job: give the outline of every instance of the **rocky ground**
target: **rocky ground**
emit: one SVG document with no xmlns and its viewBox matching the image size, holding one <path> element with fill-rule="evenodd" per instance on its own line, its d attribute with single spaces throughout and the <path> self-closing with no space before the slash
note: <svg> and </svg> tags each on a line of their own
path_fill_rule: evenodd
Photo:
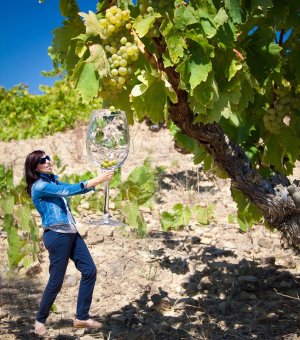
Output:
<svg viewBox="0 0 300 340">
<path fill-rule="evenodd" d="M 175 150 L 169 133 L 165 130 L 152 134 L 146 125 L 142 124 L 131 128 L 131 151 L 123 169 L 123 177 L 149 157 L 154 165 L 166 166 L 166 173 L 160 186 L 159 201 L 152 211 L 145 210 L 144 215 L 149 227 L 147 238 L 138 239 L 130 228 L 101 228 L 87 223 L 90 216 L 84 214 L 77 220 L 80 231 L 89 247 L 98 269 L 98 275 L 91 312 L 92 316 L 104 323 L 101 331 L 75 330 L 72 326 L 80 277 L 73 264 L 69 264 L 63 287 L 55 303 L 56 309 L 50 316 L 47 323 L 52 339 L 120 339 L 124 340 L 235 339 L 300 339 L 300 258 L 290 250 L 281 249 L 280 235 L 259 225 L 246 233 L 241 233 L 237 225 L 228 223 L 227 215 L 235 212 L 235 205 L 230 196 L 230 182 L 217 180 L 212 176 L 203 173 L 199 167 L 193 165 L 191 156 L 179 154 Z M 36 339 L 32 329 L 38 305 L 48 274 L 48 258 L 43 246 L 39 261 L 26 271 L 22 270 L 13 276 L 7 276 L 6 235 L 0 228 L 0 339 Z M 20 179 L 25 156 L 34 149 L 40 148 L 51 154 L 57 154 L 66 166 L 66 173 L 77 173 L 95 169 L 87 159 L 84 146 L 85 125 L 74 130 L 37 140 L 4 143 L 0 142 L 0 164 L 14 164 L 16 182 Z M 171 208 L 174 203 L 215 205 L 214 219 L 210 225 L 202 227 L 193 222 L 182 231 L 162 233 L 158 222 L 160 212 Z"/>
</svg>

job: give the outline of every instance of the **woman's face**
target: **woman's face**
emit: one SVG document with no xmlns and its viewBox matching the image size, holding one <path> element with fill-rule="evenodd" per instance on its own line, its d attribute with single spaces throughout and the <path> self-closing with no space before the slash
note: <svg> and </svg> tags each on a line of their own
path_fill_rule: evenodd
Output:
<svg viewBox="0 0 300 340">
<path fill-rule="evenodd" d="M 38 164 L 35 170 L 36 171 L 40 173 L 45 173 L 47 174 L 52 173 L 52 169 L 51 160 L 49 156 L 45 154 L 40 158 L 40 159 Z"/>
</svg>

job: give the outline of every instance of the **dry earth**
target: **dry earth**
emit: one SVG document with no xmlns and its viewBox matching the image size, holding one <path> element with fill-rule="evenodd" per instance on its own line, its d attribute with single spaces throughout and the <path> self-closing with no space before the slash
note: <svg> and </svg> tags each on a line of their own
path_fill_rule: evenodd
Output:
<svg viewBox="0 0 300 340">
<path fill-rule="evenodd" d="M 172 139 L 166 129 L 152 134 L 146 125 L 142 124 L 131 128 L 131 151 L 122 171 L 125 176 L 148 157 L 154 165 L 165 165 L 166 174 L 161 183 L 156 206 L 152 211 L 145 210 L 144 215 L 149 227 L 149 235 L 143 239 L 138 239 L 130 229 L 104 228 L 88 225 L 89 216 L 83 214 L 77 221 L 97 265 L 98 276 L 90 315 L 104 322 L 104 327 L 96 332 L 72 329 L 72 325 L 80 276 L 73 264 L 69 264 L 63 288 L 56 301 L 57 312 L 51 314 L 47 322 L 52 339 L 124 339 L 128 340 L 201 339 L 300 339 L 300 258 L 290 250 L 282 250 L 279 235 L 258 225 L 247 233 L 241 233 L 237 225 L 228 223 L 227 216 L 236 210 L 230 196 L 230 182 L 217 180 L 205 174 L 192 163 L 191 156 L 177 153 L 173 146 Z M 0 339 L 36 339 L 33 330 L 33 324 L 43 288 L 47 280 L 48 263 L 47 252 L 43 249 L 38 263 L 26 271 L 22 270 L 13 277 L 7 277 L 6 235 L 0 228 Z M 86 125 L 70 131 L 41 139 L 6 143 L 0 142 L 0 164 L 14 165 L 16 183 L 22 176 L 24 157 L 35 148 L 44 149 L 48 153 L 58 155 L 66 166 L 66 173 L 79 173 L 95 169 L 87 159 L 84 144 Z M 194 223 L 179 232 L 162 233 L 159 226 L 159 213 L 180 202 L 187 204 L 215 204 L 215 220 L 209 226 L 201 227 Z"/>
</svg>

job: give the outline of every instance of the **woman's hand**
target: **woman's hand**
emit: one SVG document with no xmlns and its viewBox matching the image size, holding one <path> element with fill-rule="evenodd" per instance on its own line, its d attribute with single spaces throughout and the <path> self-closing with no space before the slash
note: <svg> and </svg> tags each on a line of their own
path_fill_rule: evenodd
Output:
<svg viewBox="0 0 300 340">
<path fill-rule="evenodd" d="M 101 181 L 100 183 L 111 180 L 112 176 L 113 178 L 114 172 L 115 171 L 111 170 L 109 171 L 103 172 L 99 177 L 100 181 Z"/>
<path fill-rule="evenodd" d="M 111 180 L 114 174 L 114 172 L 113 170 L 109 170 L 109 171 L 104 172 L 99 176 L 90 180 L 89 179 L 85 187 L 85 188 L 89 188 L 94 187 L 100 184 L 101 183 Z"/>
</svg>

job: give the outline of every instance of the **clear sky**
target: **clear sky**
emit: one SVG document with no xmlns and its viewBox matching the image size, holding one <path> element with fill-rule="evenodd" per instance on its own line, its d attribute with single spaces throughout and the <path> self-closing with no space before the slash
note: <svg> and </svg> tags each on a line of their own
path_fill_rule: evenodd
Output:
<svg viewBox="0 0 300 340">
<path fill-rule="evenodd" d="M 1 46 L 0 55 L 0 85 L 8 89 L 19 83 L 27 84 L 31 93 L 40 93 L 37 87 L 41 84 L 52 84 L 53 80 L 42 76 L 40 71 L 50 71 L 52 68 L 52 62 L 47 52 L 48 48 L 51 44 L 53 38 L 52 31 L 57 27 L 61 26 L 63 19 L 59 11 L 59 0 L 47 0 L 43 3 L 39 3 L 38 0 L 0 0 L 1 25 L 0 42 Z M 97 0 L 78 0 L 80 11 L 87 12 L 90 10 L 95 10 Z"/>
</svg>

